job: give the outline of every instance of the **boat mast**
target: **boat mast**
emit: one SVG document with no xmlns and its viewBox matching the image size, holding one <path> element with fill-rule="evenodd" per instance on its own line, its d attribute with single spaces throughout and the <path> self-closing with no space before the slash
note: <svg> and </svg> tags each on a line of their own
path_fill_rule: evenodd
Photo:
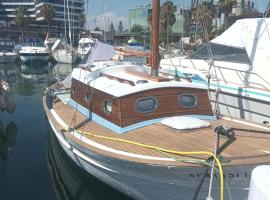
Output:
<svg viewBox="0 0 270 200">
<path fill-rule="evenodd" d="M 73 49 L 72 44 L 73 41 L 72 41 L 71 26 L 70 10 L 69 5 L 69 0 L 67 0 L 67 6 L 68 18 L 69 32 L 69 37 L 71 49 Z"/>
<path fill-rule="evenodd" d="M 67 38 L 66 25 L 66 0 L 64 0 L 64 25 L 65 37 L 65 41 Z"/>
<path fill-rule="evenodd" d="M 159 65 L 160 61 L 159 48 L 159 28 L 160 4 L 160 0 L 152 0 L 152 62 L 151 75 L 156 76 L 158 76 Z"/>
</svg>

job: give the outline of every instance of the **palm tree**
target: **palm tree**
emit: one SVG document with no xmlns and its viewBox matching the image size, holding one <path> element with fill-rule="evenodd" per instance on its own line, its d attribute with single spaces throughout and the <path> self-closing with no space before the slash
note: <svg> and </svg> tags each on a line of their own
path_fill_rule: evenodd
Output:
<svg viewBox="0 0 270 200">
<path fill-rule="evenodd" d="M 166 42 L 168 48 L 169 41 L 169 37 L 171 30 L 172 27 L 176 21 L 176 18 L 175 13 L 177 9 L 175 5 L 171 1 L 167 1 L 165 2 L 164 2 L 161 8 L 160 22 L 161 28 L 161 33 L 164 32 L 166 33 L 167 37 Z M 165 31 L 162 31 L 163 30 Z"/>
<path fill-rule="evenodd" d="M 53 6 L 49 5 L 43 5 L 40 10 L 41 14 L 42 18 L 43 17 L 47 24 L 48 28 L 48 34 L 50 31 L 50 24 L 55 15 L 55 10 Z"/>
<path fill-rule="evenodd" d="M 208 41 L 212 31 L 212 21 L 215 15 L 215 8 L 212 3 L 205 2 L 202 4 L 198 5 L 192 13 L 193 15 L 193 20 L 198 28 L 198 26 L 202 28 L 203 28 L 203 32 L 205 37 L 204 40 Z"/>
<path fill-rule="evenodd" d="M 227 29 L 229 25 L 229 15 L 232 11 L 233 6 L 237 3 L 236 0 L 219 0 L 218 7 L 221 12 L 224 13 L 224 25 L 225 27 L 223 28 Z"/>
<path fill-rule="evenodd" d="M 24 36 L 24 29 L 28 23 L 27 10 L 25 7 L 20 6 L 18 7 L 17 7 L 14 14 L 15 14 L 15 22 L 16 26 L 20 28 L 22 33 L 22 39 Z"/>
<path fill-rule="evenodd" d="M 119 21 L 118 28 L 119 33 L 121 34 L 123 30 L 123 26 L 122 21 Z"/>
</svg>

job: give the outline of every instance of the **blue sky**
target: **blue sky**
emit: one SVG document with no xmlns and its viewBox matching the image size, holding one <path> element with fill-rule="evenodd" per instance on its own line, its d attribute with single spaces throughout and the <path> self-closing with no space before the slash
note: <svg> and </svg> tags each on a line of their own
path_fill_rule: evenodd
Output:
<svg viewBox="0 0 270 200">
<path fill-rule="evenodd" d="M 123 21 L 124 27 L 125 29 L 128 28 L 128 9 L 131 8 L 145 4 L 149 4 L 153 1 L 151 0 L 84 0 L 89 3 L 88 4 L 87 15 L 88 20 L 87 22 L 88 26 L 92 29 L 96 26 L 98 26 L 104 28 L 108 27 L 108 26 L 112 21 L 113 23 L 116 28 L 119 22 L 119 21 Z M 265 9 L 265 5 L 270 1 L 268 0 L 250 0 L 255 3 L 255 7 L 259 10 L 263 10 Z M 176 5 L 180 5 L 184 4 L 186 8 L 190 4 L 191 0 L 172 0 Z M 161 0 L 161 4 L 166 1 L 165 0 Z"/>
</svg>

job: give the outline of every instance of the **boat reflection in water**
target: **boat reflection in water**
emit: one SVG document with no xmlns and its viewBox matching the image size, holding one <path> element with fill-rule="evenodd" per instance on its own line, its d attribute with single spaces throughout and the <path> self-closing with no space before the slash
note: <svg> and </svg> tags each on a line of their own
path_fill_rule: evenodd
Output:
<svg viewBox="0 0 270 200">
<path fill-rule="evenodd" d="M 131 198 L 129 198 L 109 187 L 99 180 L 93 177 L 89 174 L 84 171 L 80 168 L 68 157 L 60 146 L 54 134 L 51 131 L 48 135 L 47 140 L 46 156 L 48 168 L 50 174 L 56 197 L 58 199 L 69 200 L 67 199 L 86 200 L 100 200 L 115 199 L 119 200 L 123 199 L 127 200 Z"/>
<path fill-rule="evenodd" d="M 0 79 L 0 109 L 3 113 L 5 111 L 9 113 L 13 113 L 15 111 L 16 107 L 11 90 L 11 87 L 9 83 L 5 81 Z"/>
<path fill-rule="evenodd" d="M 13 121 L 9 123 L 9 124 L 5 126 L 2 122 L 1 120 L 0 123 L 0 165 L 2 160 L 7 160 L 8 156 L 8 153 L 13 149 L 16 144 L 17 128 L 17 126 Z M 1 164 L 0 167 L 1 169 Z"/>
<path fill-rule="evenodd" d="M 38 81 L 40 81 L 42 79 L 46 79 L 49 73 L 49 68 L 48 64 L 39 65 L 38 67 L 35 65 L 27 64 L 21 64 L 21 77 L 22 77 L 27 80 Z"/>
<path fill-rule="evenodd" d="M 71 74 L 73 67 L 71 64 L 59 63 L 57 63 L 57 64 L 53 66 L 52 71 L 52 75 L 55 79 L 60 80 L 64 80 L 67 76 L 67 75 Z"/>
</svg>

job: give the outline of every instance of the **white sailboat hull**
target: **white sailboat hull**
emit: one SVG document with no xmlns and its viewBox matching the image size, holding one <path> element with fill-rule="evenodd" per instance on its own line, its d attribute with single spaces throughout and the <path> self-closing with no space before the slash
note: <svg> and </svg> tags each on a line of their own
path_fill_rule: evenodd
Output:
<svg viewBox="0 0 270 200">
<path fill-rule="evenodd" d="M 49 57 L 48 53 L 47 55 L 42 55 L 36 54 L 38 55 L 20 55 L 20 60 L 24 63 L 35 61 L 36 62 L 40 62 L 38 61 L 43 62 L 48 62 L 49 58 Z"/>
<path fill-rule="evenodd" d="M 17 53 L 13 52 L 9 52 L 5 53 L 0 52 L 0 63 L 12 63 L 17 61 L 18 57 Z"/>
<path fill-rule="evenodd" d="M 220 114 L 234 118 L 238 118 L 259 123 L 265 123 L 270 121 L 270 109 L 265 109 L 270 103 L 270 86 L 267 80 L 270 74 L 266 71 L 249 71 L 249 65 L 230 62 L 220 62 L 218 61 L 214 63 L 218 66 L 211 68 L 211 75 L 209 87 L 211 91 L 210 94 L 210 99 L 214 107 L 217 102 Z M 203 60 L 197 59 L 192 59 L 176 57 L 162 60 L 161 63 L 161 68 L 168 70 L 172 73 L 175 73 L 175 68 L 180 74 L 184 74 L 192 79 L 193 83 L 208 85 L 208 77 L 209 64 Z"/>
<path fill-rule="evenodd" d="M 20 59 L 23 63 L 32 62 L 48 62 L 49 60 L 49 51 L 44 47 L 26 46 L 25 47 L 21 47 L 23 48 L 19 51 Z"/>
<path fill-rule="evenodd" d="M 54 50 L 52 54 L 55 60 L 59 63 L 64 63 L 71 64 L 75 63 L 78 57 L 78 56 L 77 52 L 72 51 L 68 51 L 61 49 L 57 50 Z"/>
</svg>

